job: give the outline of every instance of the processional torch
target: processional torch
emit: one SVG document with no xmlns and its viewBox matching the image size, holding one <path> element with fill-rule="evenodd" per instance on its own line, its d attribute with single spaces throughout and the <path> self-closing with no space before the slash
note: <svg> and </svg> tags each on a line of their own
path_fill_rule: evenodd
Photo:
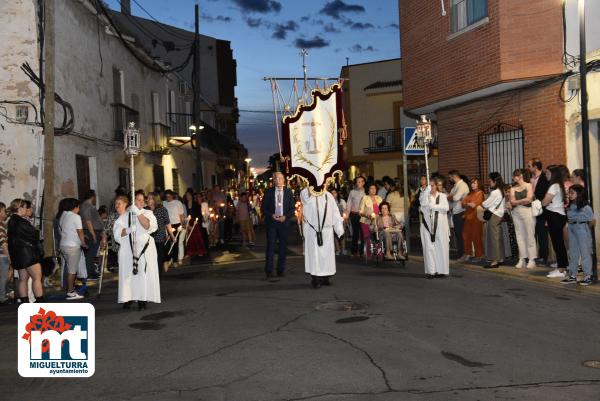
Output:
<svg viewBox="0 0 600 401">
<path fill-rule="evenodd" d="M 416 125 L 416 140 L 418 145 L 424 149 L 427 182 L 429 186 L 430 174 L 428 159 L 429 147 L 432 141 L 432 123 L 425 115 L 421 115 L 421 120 L 417 120 Z"/>
<path fill-rule="evenodd" d="M 134 122 L 129 122 L 127 128 L 124 132 L 124 152 L 129 157 L 130 167 L 130 188 L 132 207 L 135 202 L 135 185 L 134 158 L 140 153 L 140 132 L 138 128 L 136 128 Z M 133 262 L 133 273 L 135 276 L 138 272 L 137 259 L 137 244 L 136 239 L 137 217 L 132 211 L 130 206 L 130 233 Z"/>
</svg>

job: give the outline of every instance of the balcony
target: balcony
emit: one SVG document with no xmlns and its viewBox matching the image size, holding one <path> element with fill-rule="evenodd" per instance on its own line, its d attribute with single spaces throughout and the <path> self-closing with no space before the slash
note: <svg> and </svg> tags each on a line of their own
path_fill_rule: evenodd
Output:
<svg viewBox="0 0 600 401">
<path fill-rule="evenodd" d="M 402 151 L 402 146 L 403 142 L 402 137 L 402 129 L 388 129 L 386 130 L 377 130 L 369 132 L 369 146 L 362 150 L 366 153 L 374 153 L 397 152 Z"/>
<path fill-rule="evenodd" d="M 178 137 L 188 137 L 192 134 L 189 128 L 192 124 L 192 115 L 184 113 L 167 113 L 166 118 L 166 122 L 167 128 L 166 132 L 167 138 Z"/>
<path fill-rule="evenodd" d="M 138 128 L 139 126 L 139 112 L 123 104 L 119 103 L 115 103 L 111 105 L 113 108 L 113 118 L 114 136 L 113 140 L 122 143 L 124 139 L 123 134 L 124 130 L 126 129 L 129 122 L 134 122 Z"/>
</svg>

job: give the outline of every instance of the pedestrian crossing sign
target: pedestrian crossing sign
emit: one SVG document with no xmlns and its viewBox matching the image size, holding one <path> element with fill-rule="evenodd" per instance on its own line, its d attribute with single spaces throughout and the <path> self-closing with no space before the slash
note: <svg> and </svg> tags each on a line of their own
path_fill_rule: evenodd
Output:
<svg viewBox="0 0 600 401">
<path fill-rule="evenodd" d="M 417 140 L 416 129 L 415 127 L 404 127 L 403 137 L 404 141 L 403 144 L 404 155 L 425 155 L 425 147 L 423 143 L 419 144 Z"/>
</svg>

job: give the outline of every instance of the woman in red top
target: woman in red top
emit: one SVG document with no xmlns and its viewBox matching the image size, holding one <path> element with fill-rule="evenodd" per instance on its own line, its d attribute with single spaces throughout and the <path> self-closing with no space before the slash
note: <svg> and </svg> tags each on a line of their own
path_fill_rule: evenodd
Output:
<svg viewBox="0 0 600 401">
<path fill-rule="evenodd" d="M 477 207 L 483 203 L 484 199 L 484 194 L 481 188 L 481 184 L 478 178 L 475 178 L 470 181 L 471 192 L 462 200 L 462 205 L 465 209 L 464 216 L 464 229 L 463 233 L 464 247 L 464 253 L 467 257 L 467 260 L 472 257 L 479 258 L 483 257 L 483 224 L 477 217 Z"/>
</svg>

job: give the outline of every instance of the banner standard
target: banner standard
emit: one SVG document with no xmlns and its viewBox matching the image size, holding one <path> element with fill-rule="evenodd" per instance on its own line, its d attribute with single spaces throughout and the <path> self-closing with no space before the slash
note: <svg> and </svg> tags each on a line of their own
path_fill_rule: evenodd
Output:
<svg viewBox="0 0 600 401">
<path fill-rule="evenodd" d="M 298 105 L 295 115 L 283 117 L 282 142 L 282 156 L 285 163 L 285 173 L 289 180 L 299 177 L 307 184 L 312 194 L 318 196 L 323 194 L 335 177 L 343 175 L 343 144 L 347 137 L 346 128 L 342 104 L 342 92 L 340 84 L 333 84 L 329 88 L 321 89 L 315 89 L 311 91 L 311 105 Z"/>
</svg>

